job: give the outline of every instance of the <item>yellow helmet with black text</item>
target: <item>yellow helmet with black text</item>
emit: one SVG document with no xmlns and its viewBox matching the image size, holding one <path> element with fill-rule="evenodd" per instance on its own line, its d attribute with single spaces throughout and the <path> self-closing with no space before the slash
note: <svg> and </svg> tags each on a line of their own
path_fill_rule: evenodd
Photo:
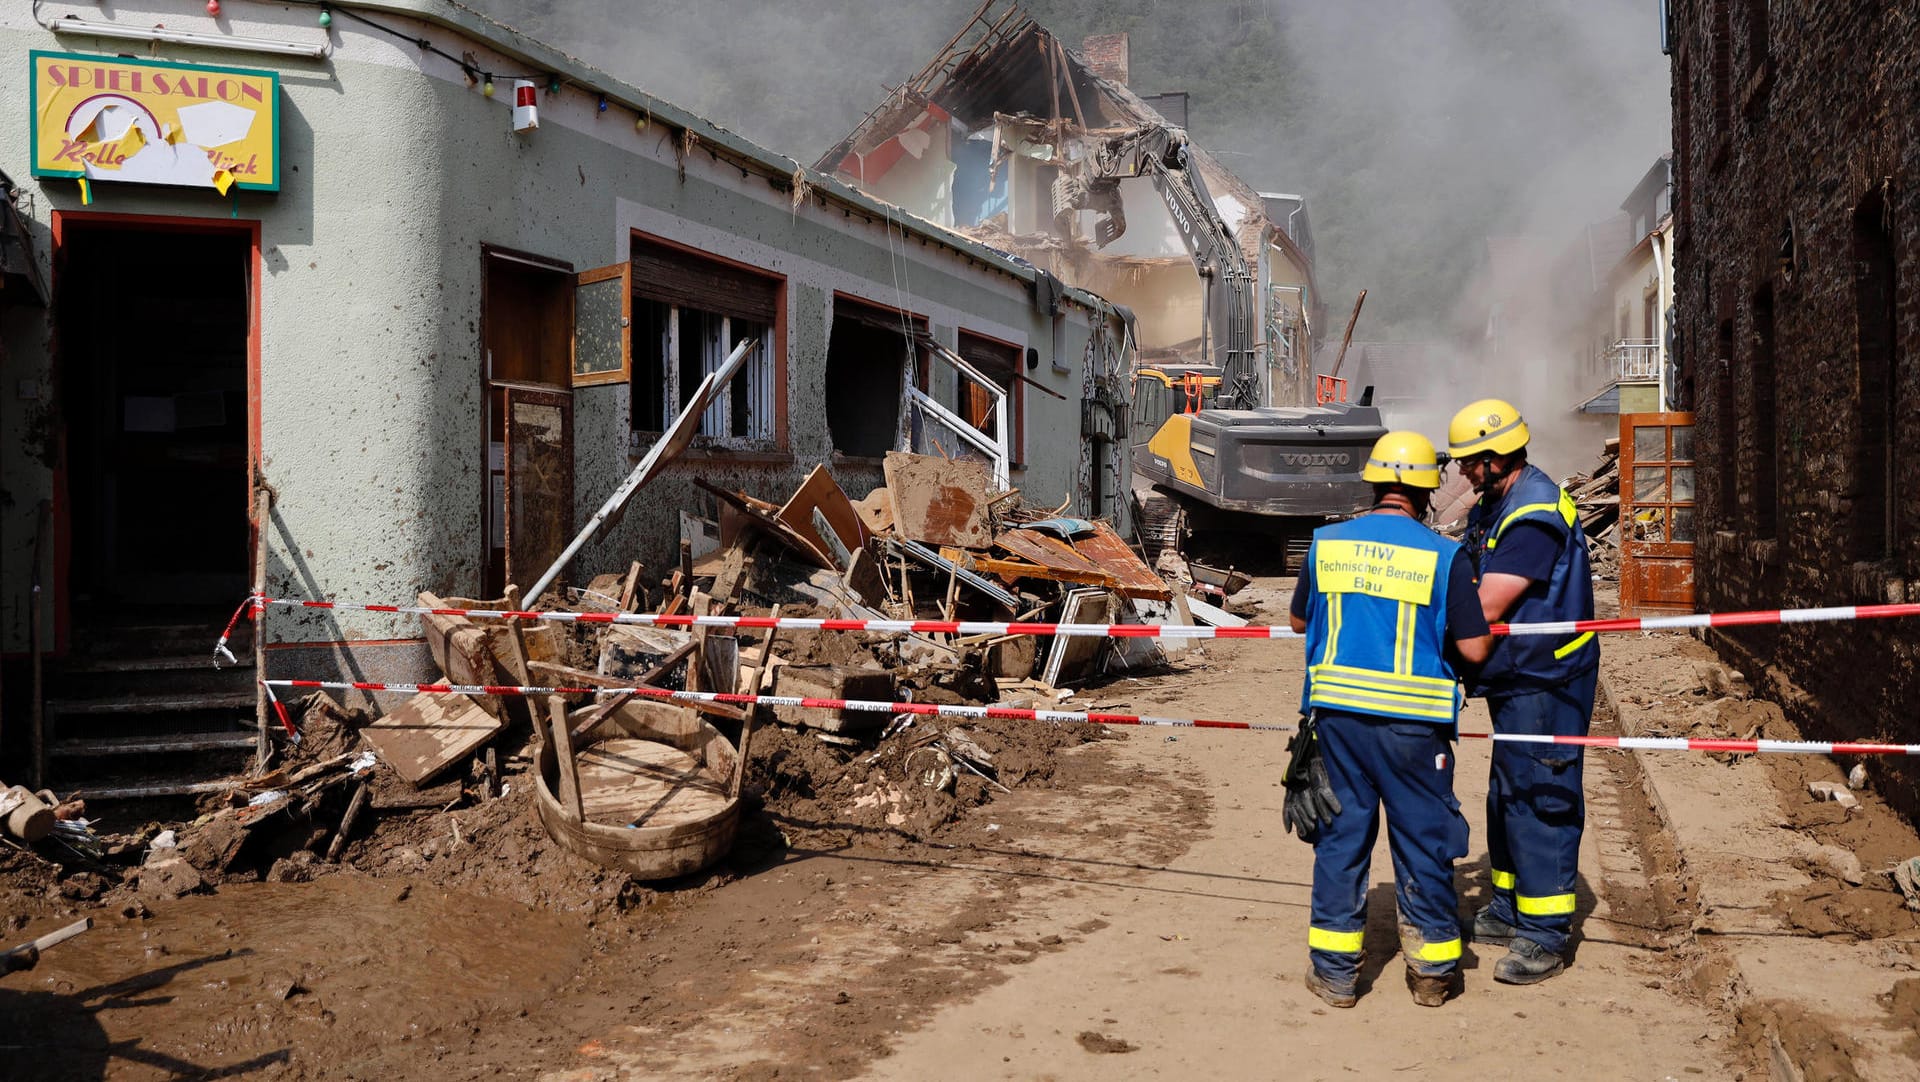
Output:
<svg viewBox="0 0 1920 1082">
<path fill-rule="evenodd" d="M 1406 430 L 1389 431 L 1377 441 L 1362 472 L 1362 480 L 1372 483 L 1398 483 L 1417 488 L 1432 490 L 1440 486 L 1440 472 L 1437 452 L 1432 442 L 1419 433 Z"/>
<path fill-rule="evenodd" d="M 1452 458 L 1458 459 L 1485 452 L 1504 455 L 1518 451 L 1529 443 L 1530 432 L 1518 409 L 1505 400 L 1486 398 L 1471 403 L 1459 410 L 1451 420 L 1448 431 L 1449 451 Z"/>
</svg>

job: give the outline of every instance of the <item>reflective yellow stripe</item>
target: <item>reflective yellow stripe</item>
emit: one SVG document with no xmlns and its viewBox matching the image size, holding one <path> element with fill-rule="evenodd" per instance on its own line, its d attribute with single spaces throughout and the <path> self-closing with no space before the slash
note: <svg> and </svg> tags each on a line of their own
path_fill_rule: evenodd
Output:
<svg viewBox="0 0 1920 1082">
<path fill-rule="evenodd" d="M 1362 951 L 1364 931 L 1340 932 L 1310 926 L 1308 944 L 1310 949 L 1341 953 L 1358 953 Z"/>
<path fill-rule="evenodd" d="M 1520 913 L 1535 916 L 1551 916 L 1572 914 L 1576 907 L 1575 893 L 1567 893 L 1555 895 L 1534 897 L 1516 894 L 1515 899 L 1516 906 Z"/>
<path fill-rule="evenodd" d="M 1329 594 L 1328 599 L 1328 633 L 1322 659 L 1323 664 L 1330 662 L 1336 655 L 1342 615 L 1341 601 L 1343 594 Z"/>
<path fill-rule="evenodd" d="M 1556 649 L 1553 656 L 1556 660 L 1563 659 L 1581 648 L 1590 640 L 1595 639 L 1595 633 L 1587 632 L 1578 636 L 1560 648 Z"/>
<path fill-rule="evenodd" d="M 1400 674 L 1411 674 L 1412 668 L 1414 640 L 1415 605 L 1404 601 L 1398 604 L 1395 646 L 1395 673 Z"/>
<path fill-rule="evenodd" d="M 1516 884 L 1516 877 L 1514 872 L 1492 869 L 1491 874 L 1492 885 L 1497 889 L 1506 890 L 1513 890 Z"/>
<path fill-rule="evenodd" d="M 1571 527 L 1577 519 L 1577 507 L 1563 489 L 1559 495 L 1559 499 L 1553 503 L 1538 503 L 1523 505 L 1507 515 L 1487 539 L 1486 546 L 1489 550 L 1496 546 L 1498 540 L 1509 526 L 1525 515 L 1540 511 L 1556 512 Z"/>
<path fill-rule="evenodd" d="M 1436 963 L 1458 960 L 1462 955 L 1462 942 L 1458 937 L 1444 942 L 1427 942 L 1422 944 L 1416 953 L 1417 960 L 1425 962 Z"/>
<path fill-rule="evenodd" d="M 1441 696 L 1450 696 L 1456 682 L 1450 679 L 1412 674 L 1389 673 L 1357 666 L 1323 663 L 1311 667 L 1316 679 L 1323 677 L 1354 683 L 1376 685 L 1390 690 Z"/>
<path fill-rule="evenodd" d="M 1311 705 L 1317 706 L 1352 709 L 1364 713 L 1380 713 L 1446 722 L 1453 721 L 1456 715 L 1452 703 L 1436 704 L 1429 701 L 1374 693 L 1321 688 L 1316 686 L 1310 699 Z"/>
</svg>

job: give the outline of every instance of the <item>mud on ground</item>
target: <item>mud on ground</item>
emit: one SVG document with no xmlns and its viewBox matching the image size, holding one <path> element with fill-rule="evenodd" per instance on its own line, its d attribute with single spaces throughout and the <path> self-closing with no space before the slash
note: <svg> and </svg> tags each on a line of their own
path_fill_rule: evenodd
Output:
<svg viewBox="0 0 1920 1082">
<path fill-rule="evenodd" d="M 532 813 L 533 782 L 524 753 L 502 763 L 503 797 L 475 801 L 476 785 L 451 785 L 462 807 L 381 812 L 332 865 L 317 855 L 329 838 L 313 824 L 337 815 L 349 786 L 305 820 L 289 816 L 271 840 L 227 839 L 213 848 L 233 862 L 176 882 L 110 863 L 94 869 L 0 848 L 0 911 L 11 943 L 86 914 L 97 927 L 0 985 L 0 1033 L 12 1034 L 8 1078 L 164 1077 L 236 1070 L 286 1078 L 526 1076 L 619 1052 L 618 1034 L 646 1032 L 633 1049 L 680 1073 L 764 1078 L 804 1062 L 824 1077 L 850 1076 L 934 1005 L 995 981 L 1003 967 L 1061 948 L 1092 929 L 1062 927 L 1001 941 L 993 931 L 1014 898 L 1040 882 L 1013 872 L 1028 845 L 1099 850 L 1124 839 L 1132 853 L 1171 855 L 1204 802 L 1178 781 L 1115 768 L 1101 746 L 1112 734 L 1091 726 L 969 719 L 964 729 L 1008 791 L 961 769 L 946 792 L 920 785 L 929 739 L 945 731 L 940 719 L 920 718 L 876 746 L 838 747 L 781 726 L 756 731 L 747 786 L 754 800 L 733 853 L 717 867 L 682 881 L 643 884 L 579 860 L 549 840 Z M 756 1015 L 777 1041 L 712 1054 L 721 1019 Z M 1066 791 L 1114 793 L 1114 815 L 1087 817 L 1059 813 Z M 796 1015 L 793 1003 L 754 1004 L 779 969 L 792 994 L 822 999 Z M 1156 834 L 1122 814 L 1128 802 L 1169 810 Z M 139 861 L 152 830 L 125 844 L 124 860 Z M 314 752 L 333 739 L 315 725 Z"/>
</svg>

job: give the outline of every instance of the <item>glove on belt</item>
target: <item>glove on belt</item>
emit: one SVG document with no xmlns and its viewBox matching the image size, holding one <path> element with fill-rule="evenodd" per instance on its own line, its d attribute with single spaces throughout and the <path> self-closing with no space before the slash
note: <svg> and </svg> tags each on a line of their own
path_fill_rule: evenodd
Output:
<svg viewBox="0 0 1920 1082">
<path fill-rule="evenodd" d="M 1317 722 L 1311 714 L 1302 715 L 1296 734 L 1289 741 L 1291 758 L 1283 780 L 1286 791 L 1282 817 L 1286 829 L 1310 844 L 1316 841 L 1320 830 L 1331 823 L 1343 808 L 1333 791 L 1317 739 Z"/>
</svg>

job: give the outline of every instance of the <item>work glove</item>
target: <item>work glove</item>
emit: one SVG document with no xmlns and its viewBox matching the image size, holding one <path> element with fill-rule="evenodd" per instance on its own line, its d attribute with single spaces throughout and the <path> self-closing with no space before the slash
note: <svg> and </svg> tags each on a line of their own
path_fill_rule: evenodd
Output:
<svg viewBox="0 0 1920 1082">
<path fill-rule="evenodd" d="M 1282 817 L 1286 829 L 1310 844 L 1316 842 L 1321 828 L 1332 823 L 1343 808 L 1334 793 L 1317 738 L 1317 722 L 1311 714 L 1302 714 L 1296 734 L 1289 741 L 1291 758 L 1283 780 L 1286 791 Z"/>
</svg>

